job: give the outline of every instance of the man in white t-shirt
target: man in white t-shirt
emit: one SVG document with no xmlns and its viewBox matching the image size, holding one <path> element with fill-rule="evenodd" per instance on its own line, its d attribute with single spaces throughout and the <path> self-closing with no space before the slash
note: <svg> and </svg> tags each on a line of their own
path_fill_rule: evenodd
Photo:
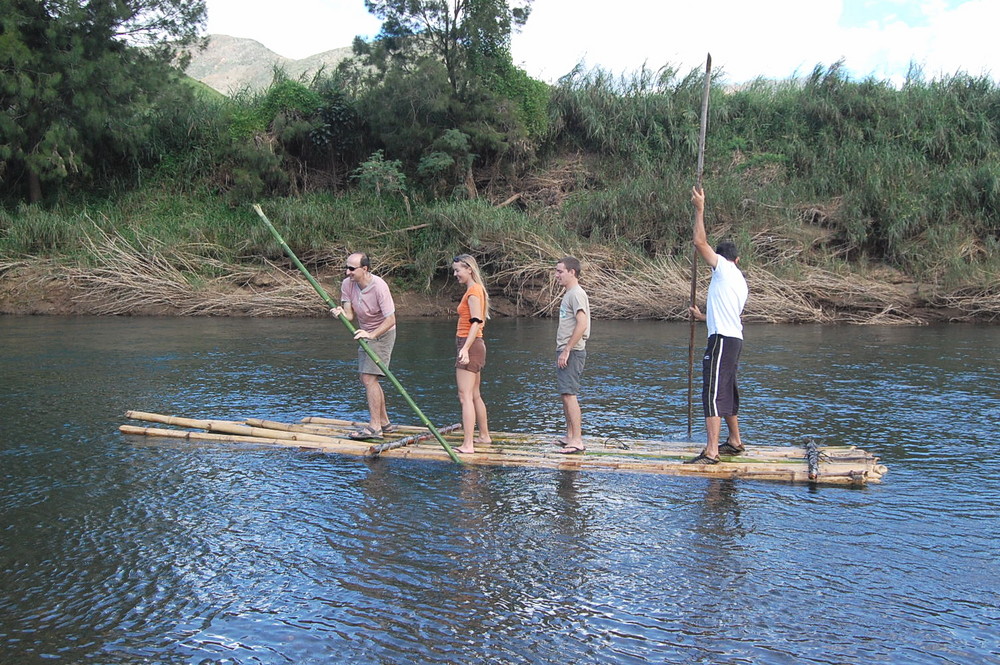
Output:
<svg viewBox="0 0 1000 665">
<path fill-rule="evenodd" d="M 731 456 L 742 454 L 745 449 L 741 440 L 738 421 L 739 395 L 736 379 L 739 359 L 743 343 L 743 328 L 741 317 L 748 295 L 748 288 L 744 276 L 737 266 L 739 258 L 735 244 L 722 241 L 714 250 L 708 242 L 704 220 L 705 193 L 695 186 L 692 191 L 692 202 L 695 208 L 694 244 L 700 256 L 713 270 L 707 297 L 705 315 L 694 305 L 689 310 L 696 319 L 706 321 L 708 329 L 708 342 L 703 361 L 703 387 L 702 396 L 707 436 L 707 446 L 698 456 L 685 462 L 691 464 L 715 464 L 720 461 L 719 454 Z M 726 442 L 719 446 L 722 419 L 726 421 L 728 436 Z"/>
</svg>

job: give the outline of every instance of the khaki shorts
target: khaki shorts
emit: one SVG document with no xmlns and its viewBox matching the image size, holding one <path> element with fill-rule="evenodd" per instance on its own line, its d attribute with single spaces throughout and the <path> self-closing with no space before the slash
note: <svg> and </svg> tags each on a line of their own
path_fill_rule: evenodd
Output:
<svg viewBox="0 0 1000 665">
<path fill-rule="evenodd" d="M 369 346 L 376 354 L 387 368 L 389 367 L 393 348 L 396 337 L 396 329 L 391 329 L 378 338 L 366 340 Z M 384 376 L 384 373 L 359 344 L 358 349 L 358 362 L 359 374 L 367 374 L 379 376 Z"/>
<path fill-rule="evenodd" d="M 461 364 L 456 360 L 455 367 L 461 369 L 476 373 L 480 372 L 486 364 L 486 349 L 485 344 L 482 338 L 476 338 L 469 349 L 469 362 L 466 364 Z M 465 345 L 467 338 L 463 337 L 456 337 L 456 359 L 458 352 Z"/>
</svg>

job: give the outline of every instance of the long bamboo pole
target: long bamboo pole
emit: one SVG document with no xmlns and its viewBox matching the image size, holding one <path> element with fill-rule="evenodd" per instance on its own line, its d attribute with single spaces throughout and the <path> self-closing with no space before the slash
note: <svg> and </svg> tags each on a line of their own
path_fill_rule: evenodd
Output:
<svg viewBox="0 0 1000 665">
<path fill-rule="evenodd" d="M 365 339 L 358 339 L 357 341 L 365 352 L 390 381 L 421 421 L 432 433 L 454 463 L 462 463 L 458 456 L 416 404 L 399 381 L 384 363 L 372 349 Z M 254 204 L 254 209 L 268 228 L 279 244 L 295 265 L 303 274 L 330 309 L 337 307 L 337 304 L 305 267 L 291 249 L 264 213 L 259 204 Z M 357 330 L 344 315 L 340 314 L 338 318 L 353 336 Z"/>
<path fill-rule="evenodd" d="M 707 57 L 701 111 L 696 178 L 697 187 L 701 191 L 703 178 L 705 145 L 706 140 L 711 77 L 711 57 L 710 52 Z M 694 405 L 693 398 L 693 377 L 696 321 L 693 312 L 690 316 L 689 350 L 688 363 L 688 408 L 687 431 L 688 438 L 692 439 Z M 690 306 L 694 307 L 696 303 L 697 277 L 697 262 L 698 252 L 695 247 L 692 254 L 690 294 Z"/>
</svg>

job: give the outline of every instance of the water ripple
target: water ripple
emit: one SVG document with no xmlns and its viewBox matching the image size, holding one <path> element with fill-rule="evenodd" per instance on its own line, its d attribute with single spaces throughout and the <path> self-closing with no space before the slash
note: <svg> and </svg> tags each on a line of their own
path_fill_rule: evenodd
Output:
<svg viewBox="0 0 1000 665">
<path fill-rule="evenodd" d="M 623 663 L 706 662 L 726 664 L 973 663 L 996 661 L 1000 566 L 996 516 L 1000 508 L 1000 461 L 989 450 L 1000 412 L 996 331 L 956 327 L 895 330 L 752 326 L 743 367 L 744 435 L 754 445 L 789 444 L 810 436 L 873 450 L 891 467 L 885 483 L 864 489 L 790 487 L 778 484 L 531 469 L 464 468 L 402 460 L 362 461 L 290 450 L 151 440 L 140 441 L 114 433 L 126 407 L 225 418 L 261 417 L 293 420 L 309 414 L 365 415 L 350 343 L 330 340 L 329 321 L 27 320 L 0 337 L 3 436 L 0 447 L 0 662 L 139 663 Z M 626 436 L 685 435 L 687 329 L 656 322 L 599 322 L 582 397 L 587 429 Z M 549 322 L 492 322 L 491 369 L 483 377 L 495 429 L 560 431 L 563 416 L 550 382 Z M 434 380 L 454 350 L 439 321 L 415 321 L 401 327 L 400 376 L 436 422 L 455 422 L 458 409 L 451 381 Z M 393 403 L 393 419 L 412 418 Z"/>
</svg>

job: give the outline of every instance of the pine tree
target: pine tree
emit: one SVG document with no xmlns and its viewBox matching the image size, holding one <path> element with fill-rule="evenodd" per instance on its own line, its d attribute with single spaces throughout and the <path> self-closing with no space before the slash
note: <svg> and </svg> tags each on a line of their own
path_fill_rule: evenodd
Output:
<svg viewBox="0 0 1000 665">
<path fill-rule="evenodd" d="M 149 126 L 143 119 L 159 91 L 176 81 L 179 71 L 174 65 L 181 50 L 195 43 L 206 18 L 205 0 L 119 0 L 115 2 L 89 2 L 85 0 L 0 0 L 0 147 L 0 172 L 6 189 L 27 187 L 27 198 L 34 203 L 43 197 L 43 186 L 82 181 L 96 170 L 105 170 L 140 155 Z"/>
</svg>

